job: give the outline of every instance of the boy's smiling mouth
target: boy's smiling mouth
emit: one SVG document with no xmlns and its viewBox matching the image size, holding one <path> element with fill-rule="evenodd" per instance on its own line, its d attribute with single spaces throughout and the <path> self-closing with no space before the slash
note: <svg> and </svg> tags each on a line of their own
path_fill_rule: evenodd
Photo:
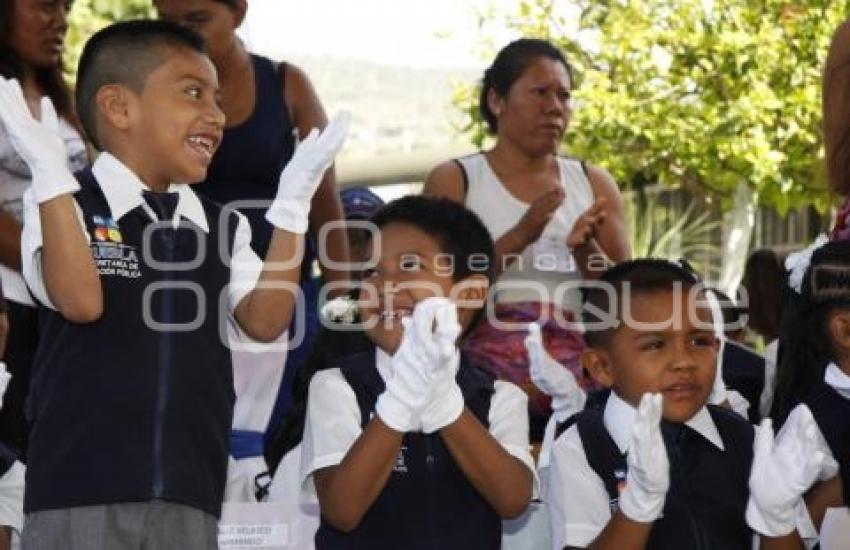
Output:
<svg viewBox="0 0 850 550">
<path fill-rule="evenodd" d="M 188 137 L 187 142 L 190 148 L 203 158 L 210 161 L 217 148 L 220 138 L 209 134 L 196 134 Z"/>
</svg>

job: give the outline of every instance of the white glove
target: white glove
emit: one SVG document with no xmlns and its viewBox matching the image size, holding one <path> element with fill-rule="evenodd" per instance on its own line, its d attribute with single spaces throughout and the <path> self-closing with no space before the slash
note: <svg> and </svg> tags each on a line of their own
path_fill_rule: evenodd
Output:
<svg viewBox="0 0 850 550">
<path fill-rule="evenodd" d="M 284 168 L 279 179 L 277 195 L 266 213 L 266 219 L 277 228 L 295 233 L 302 234 L 307 231 L 309 223 L 308 219 L 312 199 L 325 171 L 331 164 L 344 143 L 351 117 L 350 112 L 344 111 L 333 119 L 323 132 L 315 128 L 298 145 L 293 156 Z"/>
<path fill-rule="evenodd" d="M 424 300 L 416 305 L 411 318 L 402 318 L 404 332 L 400 346 L 391 359 L 391 373 L 386 383 L 386 390 L 377 398 L 376 411 L 381 420 L 394 430 L 404 433 L 418 430 L 421 426 L 420 414 L 431 399 L 437 370 L 434 365 L 441 362 L 447 363 L 451 356 L 453 349 L 449 350 L 435 337 L 434 328 L 437 312 L 443 303 L 432 298 Z"/>
<path fill-rule="evenodd" d="M 4 362 L 0 361 L 0 408 L 2 408 L 2 399 L 6 391 L 9 382 L 11 378 L 11 374 L 7 371 L 6 366 Z"/>
<path fill-rule="evenodd" d="M 465 404 L 462 393 L 456 382 L 456 376 L 460 363 L 460 356 L 456 342 L 461 332 L 456 305 L 445 298 L 439 298 L 440 302 L 436 307 L 436 329 L 434 335 L 440 356 L 430 365 L 434 381 L 430 401 L 421 414 L 422 431 L 427 434 L 434 433 L 454 422 L 462 414 Z"/>
<path fill-rule="evenodd" d="M 59 119 L 52 103 L 48 97 L 41 98 L 41 121 L 36 120 L 30 112 L 20 86 L 17 80 L 0 77 L 0 117 L 13 146 L 29 167 L 32 177 L 31 187 L 34 198 L 39 205 L 62 194 L 75 193 L 80 187 L 67 165 L 67 154 L 64 143 L 59 133 Z"/>
<path fill-rule="evenodd" d="M 649 524 L 659 518 L 663 510 L 670 483 L 670 469 L 666 448 L 661 434 L 660 423 L 662 416 L 662 394 L 644 394 L 639 405 L 627 458 L 628 469 L 625 488 L 619 499 L 619 508 L 625 516 L 634 521 Z"/>
<path fill-rule="evenodd" d="M 541 327 L 536 323 L 529 323 L 527 327 L 529 333 L 524 342 L 529 358 L 529 369 L 531 381 L 542 392 L 552 397 L 551 407 L 556 420 L 562 422 L 583 409 L 586 401 L 586 394 L 578 385 L 572 373 L 548 354 L 544 347 L 541 332 Z"/>
<path fill-rule="evenodd" d="M 819 479 L 826 479 L 837 472 L 838 464 L 820 450 L 817 441 L 817 425 L 806 407 L 798 424 L 791 426 L 787 434 L 783 433 L 778 443 L 775 443 L 771 420 L 765 418 L 756 434 L 754 442 L 754 455 L 749 481 L 750 495 L 746 515 L 747 523 L 755 530 L 767 536 L 776 537 L 788 535 L 796 529 L 797 510 L 804 493 Z"/>
</svg>

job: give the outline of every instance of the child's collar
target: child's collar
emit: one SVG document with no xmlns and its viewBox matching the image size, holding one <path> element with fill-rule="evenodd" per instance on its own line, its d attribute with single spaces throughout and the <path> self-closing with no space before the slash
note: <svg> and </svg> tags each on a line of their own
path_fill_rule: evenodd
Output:
<svg viewBox="0 0 850 550">
<path fill-rule="evenodd" d="M 141 192 L 148 189 L 133 172 L 117 158 L 107 152 L 102 152 L 92 166 L 92 171 L 108 203 L 113 219 L 117 221 L 130 211 L 145 204 Z M 170 184 L 168 191 L 179 193 L 179 199 L 174 219 L 186 218 L 208 233 L 209 228 L 205 212 L 199 198 L 187 184 Z"/>
<path fill-rule="evenodd" d="M 830 363 L 825 370 L 824 378 L 824 382 L 835 390 L 843 397 L 850 399 L 850 376 L 843 371 L 834 363 Z"/>
<path fill-rule="evenodd" d="M 636 420 L 637 410 L 612 391 L 606 403 L 603 415 L 603 423 L 622 454 L 628 451 L 631 440 L 633 427 Z M 685 423 L 689 427 L 698 433 L 721 451 L 725 450 L 723 441 L 711 416 L 704 405 L 694 416 Z"/>
</svg>

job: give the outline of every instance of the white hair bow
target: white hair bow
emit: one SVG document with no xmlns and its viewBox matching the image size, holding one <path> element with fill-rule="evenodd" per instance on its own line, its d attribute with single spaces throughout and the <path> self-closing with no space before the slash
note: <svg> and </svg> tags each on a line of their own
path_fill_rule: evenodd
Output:
<svg viewBox="0 0 850 550">
<path fill-rule="evenodd" d="M 813 243 L 803 250 L 790 254 L 785 261 L 785 267 L 789 274 L 788 284 L 800 295 L 803 280 L 805 273 L 811 262 L 811 258 L 814 252 L 829 241 L 828 237 L 824 234 L 820 234 Z"/>
</svg>

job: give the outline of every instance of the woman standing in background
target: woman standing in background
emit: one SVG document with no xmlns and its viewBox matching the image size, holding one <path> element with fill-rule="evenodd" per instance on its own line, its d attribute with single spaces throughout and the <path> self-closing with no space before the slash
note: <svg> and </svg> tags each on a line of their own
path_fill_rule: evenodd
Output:
<svg viewBox="0 0 850 550">
<path fill-rule="evenodd" d="M 495 290 L 497 321 L 514 324 L 519 330 L 500 329 L 490 318 L 471 334 L 466 345 L 470 357 L 485 356 L 484 364 L 496 365 L 497 375 L 518 384 L 530 394 L 531 439 L 539 441 L 548 416 L 546 400 L 529 382 L 527 355 L 524 348 L 525 324 L 543 318 L 542 333 L 548 352 L 573 373 L 584 389 L 593 384 L 582 372 L 577 359 L 584 346 L 580 335 L 566 324 L 575 321 L 581 304 L 577 286 L 583 279 L 594 278 L 611 263 L 630 258 L 630 248 L 624 228 L 622 200 L 613 178 L 602 168 L 557 154 L 570 120 L 573 80 L 570 67 L 561 51 L 546 40 L 521 39 L 504 46 L 484 75 L 479 105 L 482 116 L 497 140 L 493 149 L 440 164 L 429 174 L 423 193 L 460 201 L 480 216 L 496 242 L 496 272 L 501 274 Z"/>
</svg>

